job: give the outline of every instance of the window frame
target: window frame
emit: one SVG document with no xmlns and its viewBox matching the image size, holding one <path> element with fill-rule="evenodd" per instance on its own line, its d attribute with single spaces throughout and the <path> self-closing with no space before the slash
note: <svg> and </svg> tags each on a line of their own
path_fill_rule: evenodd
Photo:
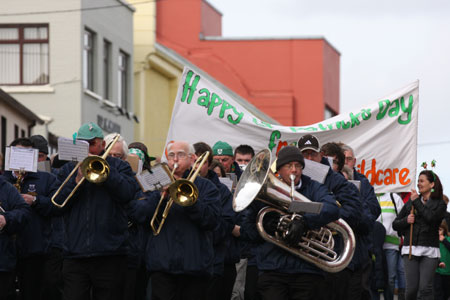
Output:
<svg viewBox="0 0 450 300">
<path fill-rule="evenodd" d="M 124 51 L 120 49 L 118 57 L 118 82 L 117 87 L 118 85 L 117 103 L 118 107 L 122 108 L 126 110 L 128 109 L 128 102 L 129 82 L 128 84 L 129 76 L 129 65 L 130 55 Z M 123 61 L 124 65 L 120 63 L 122 58 L 126 58 Z"/>
<path fill-rule="evenodd" d="M 50 80 L 50 32 L 48 23 L 29 23 L 25 24 L 0 24 L 0 28 L 18 28 L 18 39 L 4 40 L 0 40 L 0 45 L 10 44 L 15 45 L 19 45 L 19 83 L 4 83 L 0 82 L 0 85 L 17 86 L 26 86 L 45 85 L 49 84 Z M 47 66 L 48 72 L 47 77 L 45 82 L 41 83 L 24 83 L 24 44 L 47 44 Z M 47 32 L 47 39 L 25 39 L 25 33 L 24 35 L 25 28 L 46 28 Z"/>
<path fill-rule="evenodd" d="M 83 58 L 83 88 L 89 90 L 93 92 L 95 91 L 95 58 L 96 46 L 95 48 L 96 42 L 96 33 L 92 30 L 86 27 L 85 26 L 83 33 L 83 54 L 82 52 Z M 87 44 L 85 39 L 87 34 L 91 37 L 91 45 Z"/>
<path fill-rule="evenodd" d="M 107 100 L 110 100 L 111 92 L 111 68 L 112 48 L 112 44 L 109 40 L 105 39 L 103 41 L 103 98 Z"/>
</svg>

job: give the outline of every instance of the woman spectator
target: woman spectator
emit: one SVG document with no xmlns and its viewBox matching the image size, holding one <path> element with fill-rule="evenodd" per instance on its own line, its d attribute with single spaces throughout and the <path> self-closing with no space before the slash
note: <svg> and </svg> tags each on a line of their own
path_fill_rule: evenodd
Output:
<svg viewBox="0 0 450 300">
<path fill-rule="evenodd" d="M 410 200 L 406 203 L 393 223 L 393 228 L 404 236 L 404 246 L 402 249 L 402 255 L 404 263 L 406 280 L 406 300 L 415 299 L 419 296 L 421 300 L 433 299 L 433 285 L 434 273 L 439 262 L 440 255 L 438 229 L 444 216 L 446 209 L 446 205 L 443 199 L 443 190 L 439 177 L 432 171 L 428 170 L 424 170 L 420 173 L 417 186 L 419 193 L 414 189 L 412 189 Z M 410 244 L 410 236 L 413 238 Z M 408 253 L 412 253 L 410 259 Z"/>
</svg>

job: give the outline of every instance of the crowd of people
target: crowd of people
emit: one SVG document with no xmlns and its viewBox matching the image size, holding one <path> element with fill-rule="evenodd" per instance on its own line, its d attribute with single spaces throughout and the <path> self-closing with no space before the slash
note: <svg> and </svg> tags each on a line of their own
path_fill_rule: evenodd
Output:
<svg viewBox="0 0 450 300">
<path fill-rule="evenodd" d="M 233 208 L 233 195 L 236 185 L 255 155 L 254 148 L 244 144 L 233 149 L 227 142 L 219 141 L 212 145 L 199 141 L 193 145 L 183 141 L 172 141 L 166 148 L 167 165 L 175 183 L 187 178 L 194 187 L 192 203 L 186 206 L 173 204 L 174 197 L 186 197 L 185 184 L 174 193 L 166 186 L 158 190 L 143 191 L 129 162 L 131 158 L 140 161 L 143 169 L 152 173 L 155 158 L 149 157 L 147 146 L 140 142 L 128 143 L 116 134 L 104 135 L 100 127 L 92 122 L 81 125 L 75 138 L 89 143 L 89 156 L 103 156 L 108 165 L 107 178 L 91 183 L 76 162 L 60 160 L 58 155 L 49 157 L 47 140 L 39 135 L 14 140 L 9 146 L 38 149 L 38 160 L 51 162 L 51 172 L 2 171 L 0 178 L 0 300 L 31 299 L 139 299 L 216 299 L 231 300 L 306 299 L 379 299 L 381 293 L 386 300 L 397 294 L 398 299 L 448 299 L 450 295 L 450 239 L 448 232 L 449 215 L 446 198 L 438 175 L 430 169 L 420 172 L 417 187 L 406 198 L 394 193 L 376 194 L 366 177 L 355 169 L 356 161 L 355 153 L 351 146 L 338 142 L 330 142 L 322 145 L 316 136 L 309 134 L 301 136 L 295 146 L 285 146 L 278 151 L 275 166 L 275 176 L 290 189 L 292 199 L 294 191 L 321 205 L 319 213 L 293 213 L 288 210 L 270 210 L 260 222 L 259 213 L 271 202 L 248 199 L 249 206 L 237 213 Z M 343 220 L 351 229 L 355 240 L 352 258 L 344 268 L 334 271 L 323 267 L 287 250 L 302 251 L 300 247 L 310 232 L 318 230 L 338 220 Z M 313 180 L 304 173 L 306 162 L 328 166 L 323 182 Z M 339 254 L 346 238 L 334 233 L 334 250 Z M 197 158 L 206 153 L 210 154 L 199 167 Z M 261 234 L 261 230 L 280 241 L 275 243 Z M 149 225 L 157 219 L 158 230 Z M 194 176 L 191 171 L 194 165 L 199 168 Z"/>
</svg>

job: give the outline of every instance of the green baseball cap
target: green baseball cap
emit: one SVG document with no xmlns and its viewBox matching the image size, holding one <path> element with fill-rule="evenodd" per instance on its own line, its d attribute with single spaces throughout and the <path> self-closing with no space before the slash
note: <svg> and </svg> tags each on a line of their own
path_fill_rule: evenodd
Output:
<svg viewBox="0 0 450 300">
<path fill-rule="evenodd" d="M 92 122 L 90 122 L 82 125 L 79 129 L 76 138 L 82 140 L 91 140 L 95 138 L 104 138 L 103 132 L 101 128 L 96 124 Z"/>
<path fill-rule="evenodd" d="M 215 143 L 212 149 L 213 151 L 213 155 L 218 155 L 233 156 L 233 150 L 231 146 L 227 143 L 225 142 L 219 141 Z"/>
</svg>

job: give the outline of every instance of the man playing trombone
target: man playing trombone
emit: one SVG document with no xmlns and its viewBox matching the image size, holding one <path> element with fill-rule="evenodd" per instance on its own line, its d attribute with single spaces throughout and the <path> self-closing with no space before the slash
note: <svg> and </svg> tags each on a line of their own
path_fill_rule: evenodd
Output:
<svg viewBox="0 0 450 300">
<path fill-rule="evenodd" d="M 194 174 L 190 179 L 198 189 L 198 198 L 194 204 L 189 206 L 173 205 L 159 233 L 150 234 L 146 250 L 146 259 L 147 269 L 151 272 L 152 300 L 169 299 L 204 299 L 209 280 L 213 273 L 214 252 L 213 247 L 213 231 L 218 224 L 221 208 L 220 198 L 218 190 L 212 182 Z M 196 157 L 192 146 L 185 142 L 176 141 L 168 146 L 167 155 L 169 168 L 173 170 L 173 177 L 177 181 L 188 176 L 189 170 L 194 163 Z M 167 202 L 172 200 L 176 202 L 177 199 L 169 199 L 161 197 L 161 201 Z"/>
<path fill-rule="evenodd" d="M 128 221 L 125 210 L 125 206 L 134 196 L 138 187 L 133 177 L 133 173 L 128 163 L 113 157 L 102 157 L 97 160 L 105 159 L 109 167 L 109 174 L 104 182 L 94 183 L 84 180 L 81 170 L 77 170 L 77 175 L 70 178 L 55 199 L 56 204 L 60 205 L 67 201 L 67 205 L 62 208 L 65 228 L 65 248 L 63 268 L 64 288 L 64 299 L 78 299 L 82 300 L 89 299 L 92 295 L 94 299 L 121 299 L 123 288 L 123 277 L 126 272 L 126 243 L 128 236 L 127 225 Z M 77 134 L 77 139 L 89 141 L 89 157 L 101 155 L 104 151 L 105 144 L 102 131 L 96 123 L 88 123 L 81 126 Z M 67 163 L 61 169 L 57 178 L 62 182 L 66 179 L 75 167 L 75 163 Z M 77 189 L 71 198 L 67 199 L 68 195 L 75 189 Z M 105 154 L 107 155 L 110 149 L 109 147 Z"/>
</svg>

